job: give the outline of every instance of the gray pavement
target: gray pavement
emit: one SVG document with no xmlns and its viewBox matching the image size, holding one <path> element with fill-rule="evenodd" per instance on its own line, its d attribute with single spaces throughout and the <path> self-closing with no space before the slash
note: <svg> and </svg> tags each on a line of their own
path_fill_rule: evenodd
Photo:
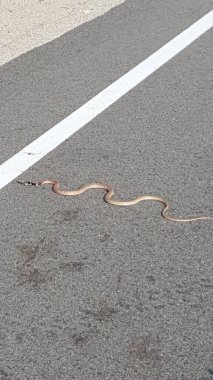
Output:
<svg viewBox="0 0 213 380">
<path fill-rule="evenodd" d="M 199 222 L 187 224 L 169 223 L 160 218 L 161 205 L 147 203 L 128 208 L 111 207 L 102 201 L 103 192 L 96 190 L 75 198 L 55 196 L 49 188 L 23 188 L 14 182 L 1 191 L 0 211 L 2 216 L 1 230 L 0 285 L 2 311 L 0 318 L 0 379 L 31 380 L 55 379 L 188 380 L 209 380 L 213 378 L 212 312 L 213 280 L 212 238 L 213 226 L 212 222 Z M 117 197 L 128 198 L 144 193 L 159 194 L 171 199 L 173 215 L 213 214 L 212 171 L 211 78 L 212 54 L 211 47 L 212 31 L 203 36 L 25 173 L 21 179 L 59 178 L 68 188 L 96 180 L 113 184 Z M 179 33 L 211 9 L 211 1 L 155 1 L 143 2 L 135 0 L 126 2 L 105 15 L 66 34 L 58 39 L 20 57 L 2 67 L 1 158 L 2 162 L 21 149 Z"/>
</svg>

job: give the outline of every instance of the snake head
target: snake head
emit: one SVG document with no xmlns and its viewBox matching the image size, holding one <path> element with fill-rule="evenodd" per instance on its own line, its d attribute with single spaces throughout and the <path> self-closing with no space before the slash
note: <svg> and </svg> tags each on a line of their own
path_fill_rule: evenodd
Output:
<svg viewBox="0 0 213 380">
<path fill-rule="evenodd" d="M 17 181 L 17 183 L 27 186 L 40 186 L 41 185 L 38 181 L 37 183 L 35 182 L 25 181 L 19 180 L 21 181 Z"/>
</svg>

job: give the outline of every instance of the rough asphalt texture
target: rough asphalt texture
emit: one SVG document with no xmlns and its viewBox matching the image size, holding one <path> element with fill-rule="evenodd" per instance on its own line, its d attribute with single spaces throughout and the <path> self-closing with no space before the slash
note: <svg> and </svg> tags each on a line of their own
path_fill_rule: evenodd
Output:
<svg viewBox="0 0 213 380">
<path fill-rule="evenodd" d="M 212 235 L 213 225 L 210 221 L 184 224 L 166 222 L 160 217 L 161 205 L 151 202 L 128 208 L 111 207 L 102 201 L 103 191 L 96 190 L 74 198 L 56 196 L 49 188 L 23 188 L 14 182 L 1 191 L 1 230 L 0 283 L 1 301 L 0 328 L 0 380 L 35 380 L 88 380 L 209 380 L 213 379 L 212 309 L 213 283 Z M 24 174 L 21 179 L 35 180 L 50 177 L 61 179 L 66 187 L 75 187 L 87 182 L 96 180 L 113 184 L 118 197 L 126 198 L 145 193 L 161 194 L 171 200 L 173 215 L 213 214 L 213 205 L 211 98 L 212 34 L 211 30 L 198 40 Z M 107 14 L 68 33 L 56 40 L 20 57 L 1 68 L 1 163 L 51 127 L 209 11 L 211 7 L 211 1 L 173 0 L 149 1 L 131 0 L 112 10 Z"/>
</svg>

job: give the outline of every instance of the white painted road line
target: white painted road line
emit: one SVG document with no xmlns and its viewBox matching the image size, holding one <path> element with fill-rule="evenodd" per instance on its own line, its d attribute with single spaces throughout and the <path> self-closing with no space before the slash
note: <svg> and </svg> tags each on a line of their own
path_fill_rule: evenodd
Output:
<svg viewBox="0 0 213 380">
<path fill-rule="evenodd" d="M 196 22 L 138 65 L 105 89 L 74 112 L 69 116 L 42 135 L 30 144 L 9 159 L 0 166 L 0 189 L 5 186 L 21 174 L 62 143 L 78 130 L 84 126 L 124 95 L 176 55 L 207 31 L 213 26 L 213 11 L 211 11 Z"/>
</svg>

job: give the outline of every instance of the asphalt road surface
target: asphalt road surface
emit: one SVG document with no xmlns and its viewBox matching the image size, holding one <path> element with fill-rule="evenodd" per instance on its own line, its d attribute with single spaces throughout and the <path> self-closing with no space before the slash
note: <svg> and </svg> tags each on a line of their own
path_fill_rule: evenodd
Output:
<svg viewBox="0 0 213 380">
<path fill-rule="evenodd" d="M 1 220 L 0 292 L 1 296 L 0 335 L 0 380 L 28 380 L 89 380 L 213 380 L 212 332 L 213 278 L 212 238 L 213 223 L 207 221 L 184 224 L 168 222 L 161 217 L 161 204 L 150 202 L 131 207 L 117 208 L 103 202 L 103 191 L 95 190 L 74 198 L 56 196 L 49 187 L 33 188 L 19 186 L 15 180 L 1 190 L 0 212 Z M 172 205 L 171 214 L 178 216 L 213 215 L 212 138 L 212 31 L 208 31 L 188 47 L 29 169 L 19 179 L 36 180 L 46 178 L 60 179 L 66 188 L 75 188 L 92 180 L 113 184 L 118 198 L 126 199 L 145 193 L 159 194 L 168 198 Z M 71 31 L 56 40 L 23 55 L 1 67 L 1 143 L 0 158 L 2 163 L 63 119 L 211 10 L 211 1 L 203 0 L 168 0 L 152 1 L 130 0 L 113 9 L 106 14 Z"/>
</svg>

